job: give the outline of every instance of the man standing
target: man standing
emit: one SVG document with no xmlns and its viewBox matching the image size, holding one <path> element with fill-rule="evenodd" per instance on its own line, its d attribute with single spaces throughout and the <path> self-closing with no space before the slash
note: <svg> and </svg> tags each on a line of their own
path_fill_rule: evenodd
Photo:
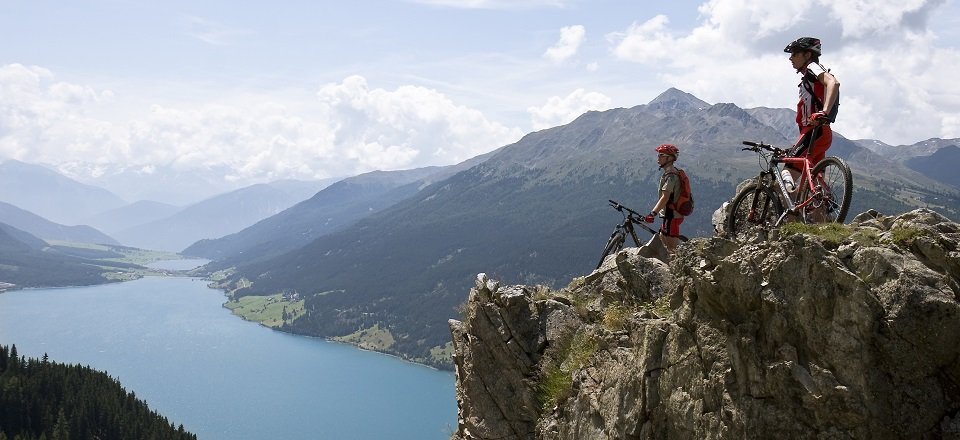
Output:
<svg viewBox="0 0 960 440">
<path fill-rule="evenodd" d="M 832 143 L 832 131 L 829 124 L 836 120 L 839 102 L 839 81 L 818 62 L 821 52 L 821 43 L 819 39 L 810 37 L 801 37 L 785 47 L 784 52 L 789 53 L 792 66 L 802 77 L 799 86 L 799 98 L 796 119 L 800 133 L 800 138 L 792 155 L 798 157 L 805 154 L 811 168 L 824 158 Z M 795 181 L 800 172 L 790 169 Z"/>
<path fill-rule="evenodd" d="M 671 144 L 662 144 L 655 149 L 658 154 L 657 162 L 663 173 L 660 179 L 658 189 L 659 198 L 649 215 L 644 218 L 647 223 L 653 223 L 657 215 L 663 218 L 663 222 L 659 232 L 653 239 L 659 238 L 667 250 L 671 253 L 675 250 L 680 241 L 680 225 L 683 221 L 684 217 L 675 210 L 674 206 L 681 191 L 681 184 L 679 172 L 674 166 L 679 152 L 678 148 Z"/>
</svg>

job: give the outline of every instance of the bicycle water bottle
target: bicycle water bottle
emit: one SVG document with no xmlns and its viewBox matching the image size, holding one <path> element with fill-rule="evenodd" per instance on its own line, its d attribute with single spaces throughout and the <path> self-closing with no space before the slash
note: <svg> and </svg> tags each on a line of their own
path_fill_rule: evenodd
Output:
<svg viewBox="0 0 960 440">
<path fill-rule="evenodd" d="M 786 188 L 788 192 L 793 192 L 795 188 L 795 184 L 792 175 L 788 169 L 784 168 L 781 172 L 781 176 L 784 182 Z"/>
</svg>

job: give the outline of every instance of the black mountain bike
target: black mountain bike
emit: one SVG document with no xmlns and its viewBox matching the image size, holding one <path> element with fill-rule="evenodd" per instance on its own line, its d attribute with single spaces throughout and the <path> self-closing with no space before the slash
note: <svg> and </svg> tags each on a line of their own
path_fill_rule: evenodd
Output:
<svg viewBox="0 0 960 440">
<path fill-rule="evenodd" d="M 805 157 L 788 157 L 789 151 L 761 143 L 744 141 L 748 147 L 741 150 L 755 152 L 766 165 L 754 182 L 743 188 L 734 199 L 727 222 L 727 232 L 734 237 L 747 231 L 777 227 L 789 216 L 794 216 L 804 223 L 821 223 L 832 222 L 843 223 L 848 212 L 852 190 L 852 176 L 850 168 L 841 158 L 827 156 L 811 169 Z M 796 199 L 792 198 L 778 164 L 791 165 L 801 170 L 801 175 L 797 181 Z"/>
<path fill-rule="evenodd" d="M 638 248 L 642 245 L 635 232 L 634 225 L 637 225 L 655 235 L 659 232 L 646 225 L 642 214 L 624 206 L 613 200 L 607 200 L 611 206 L 623 215 L 623 221 L 616 226 L 605 247 L 598 263 L 597 268 L 601 266 L 608 255 L 618 252 L 623 249 L 626 239 L 628 233 Z M 681 235 L 677 237 L 680 241 L 685 242 L 689 240 L 686 236 Z"/>
</svg>

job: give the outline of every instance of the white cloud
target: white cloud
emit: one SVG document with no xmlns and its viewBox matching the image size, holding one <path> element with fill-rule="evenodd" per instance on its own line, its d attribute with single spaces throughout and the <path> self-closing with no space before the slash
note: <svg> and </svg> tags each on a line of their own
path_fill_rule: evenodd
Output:
<svg viewBox="0 0 960 440">
<path fill-rule="evenodd" d="M 238 183 L 284 178 L 305 178 L 452 163 L 515 141 L 523 134 L 517 127 L 540 129 L 566 123 L 586 111 L 636 104 L 668 86 L 675 86 L 710 102 L 734 102 L 743 106 L 793 107 L 798 79 L 781 48 L 799 36 L 814 35 L 824 39 L 824 62 L 842 81 L 840 117 L 835 129 L 849 137 L 871 137 L 890 143 L 911 143 L 930 137 L 960 137 L 960 84 L 953 81 L 951 72 L 960 71 L 956 26 L 937 24 L 944 1 L 785 0 L 773 3 L 756 0 L 700 0 L 698 21 L 691 25 L 678 16 L 646 16 L 607 35 L 610 52 L 598 54 L 585 38 L 584 26 L 564 27 L 555 43 L 543 57 L 568 62 L 575 59 L 583 69 L 554 69 L 543 58 L 528 58 L 530 47 L 490 40 L 452 58 L 430 46 L 410 46 L 418 53 L 365 54 L 380 61 L 373 67 L 360 59 L 305 69 L 337 80 L 307 93 L 295 74 L 262 80 L 249 71 L 229 72 L 196 86 L 174 74 L 157 73 L 170 82 L 159 84 L 131 75 L 125 80 L 65 66 L 110 88 L 77 80 L 65 81 L 44 67 L 0 64 L 0 156 L 54 165 L 63 164 L 87 176 L 108 175 L 121 167 L 144 174 L 214 170 Z M 559 8 L 582 5 L 574 0 L 421 0 L 426 5 L 472 8 Z M 183 30 L 211 44 L 240 43 L 244 32 L 197 17 L 185 19 Z M 522 29 L 527 36 L 579 21 L 578 11 L 562 11 Z M 502 15 L 461 11 L 455 14 L 484 25 Z M 594 34 L 614 14 L 583 16 Z M 376 72 L 348 77 L 346 72 Z"/>
<path fill-rule="evenodd" d="M 866 2 L 858 0 L 786 0 L 778 2 L 747 0 L 710 0 L 699 7 L 701 21 L 693 30 L 682 32 L 671 28 L 669 18 L 663 15 L 630 25 L 625 31 L 608 34 L 615 58 L 656 68 L 662 80 L 710 102 L 734 102 L 747 106 L 792 107 L 796 99 L 796 76 L 782 50 L 787 43 L 801 36 L 818 36 L 824 41 L 823 62 L 841 81 L 841 107 L 836 129 L 849 138 L 874 137 L 889 143 L 911 143 L 931 137 L 955 136 L 955 122 L 960 115 L 960 86 L 945 73 L 960 69 L 960 48 L 939 46 L 935 29 L 927 29 L 928 17 L 945 2 L 941 0 L 886 0 Z"/>
<path fill-rule="evenodd" d="M 247 97 L 228 104 L 212 102 L 174 106 L 155 105 L 126 121 L 104 120 L 89 116 L 98 105 L 108 104 L 113 95 L 84 86 L 57 82 L 50 70 L 19 65 L 0 66 L 0 156 L 55 166 L 72 172 L 79 179 L 89 181 L 110 172 L 142 170 L 144 175 L 155 169 L 183 171 L 223 170 L 219 178 L 242 184 L 286 178 L 313 178 L 348 175 L 378 169 L 399 169 L 456 163 L 518 140 L 523 132 L 488 120 L 481 112 L 452 102 L 440 92 L 416 86 L 404 86 L 391 90 L 370 88 L 362 76 L 350 76 L 341 82 L 323 85 L 314 97 L 306 96 L 296 109 L 261 96 Z"/>
<path fill-rule="evenodd" d="M 845 37 L 860 38 L 868 38 L 879 33 L 900 33 L 901 29 L 906 28 L 918 29 L 923 27 L 931 10 L 943 4 L 943 0 L 902 0 L 858 1 L 825 2 L 825 6 L 829 6 L 840 22 Z"/>
<path fill-rule="evenodd" d="M 664 15 L 658 15 L 642 23 L 634 23 L 623 33 L 611 33 L 607 39 L 616 44 L 613 52 L 616 57 L 624 60 L 642 63 L 653 63 L 670 57 L 670 51 L 677 45 L 677 40 L 667 32 L 668 17 Z"/>
<path fill-rule="evenodd" d="M 942 137 L 949 138 L 955 138 L 960 137 L 960 115 L 948 115 L 943 118 L 942 123 L 944 136 Z"/>
<path fill-rule="evenodd" d="M 486 119 L 479 111 L 454 104 L 449 98 L 434 90 L 416 86 L 403 86 L 391 91 L 369 88 L 365 79 L 359 76 L 350 76 L 340 83 L 327 84 L 317 93 L 326 118 L 334 126 L 332 143 L 348 150 L 348 156 L 372 168 L 393 168 L 451 163 L 464 160 L 516 140 L 522 135 L 519 129 L 506 127 Z"/>
<path fill-rule="evenodd" d="M 533 127 L 538 130 L 568 123 L 587 111 L 594 110 L 605 110 L 610 108 L 611 99 L 603 94 L 595 92 L 587 92 L 583 89 L 578 89 L 563 98 L 556 96 L 549 98 L 542 107 L 531 107 L 526 110 L 531 114 Z"/>
<path fill-rule="evenodd" d="M 19 158 L 61 158 L 66 153 L 86 150 L 94 142 L 111 146 L 110 123 L 89 117 L 85 109 L 91 104 L 110 99 L 111 92 L 97 92 L 89 87 L 54 81 L 54 75 L 48 70 L 41 67 L 13 64 L 0 67 L 0 156 Z"/>
<path fill-rule="evenodd" d="M 775 2 L 767 2 L 752 0 L 711 0 L 699 6 L 698 11 L 705 19 L 704 26 L 699 29 L 702 33 L 709 29 L 709 33 L 733 39 L 737 43 L 776 35 L 802 22 L 810 22 L 826 2 L 821 0 L 802 1 L 796 0 L 783 0 Z M 717 40 L 713 43 L 720 45 L 727 40 Z M 842 2 L 847 0 L 837 0 Z"/>
<path fill-rule="evenodd" d="M 560 29 L 560 40 L 553 46 L 547 49 L 543 56 L 551 60 L 556 63 L 560 63 L 574 56 L 577 52 L 585 38 L 586 31 L 584 26 L 580 25 L 567 26 Z"/>
</svg>

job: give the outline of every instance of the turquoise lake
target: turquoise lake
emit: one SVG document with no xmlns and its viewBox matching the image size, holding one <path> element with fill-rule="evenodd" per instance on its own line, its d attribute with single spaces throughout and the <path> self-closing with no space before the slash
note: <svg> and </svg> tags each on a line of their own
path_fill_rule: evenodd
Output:
<svg viewBox="0 0 960 440">
<path fill-rule="evenodd" d="M 102 286 L 14 291 L 0 294 L 0 344 L 16 344 L 20 354 L 35 358 L 47 353 L 53 361 L 84 364 L 106 372 L 176 425 L 182 424 L 202 440 L 275 439 L 447 439 L 456 428 L 456 407 L 453 375 L 354 347 L 274 331 L 231 315 L 221 304 L 226 300 L 222 292 L 208 288 L 204 280 L 172 277 L 150 277 L 139 280 Z"/>
</svg>

